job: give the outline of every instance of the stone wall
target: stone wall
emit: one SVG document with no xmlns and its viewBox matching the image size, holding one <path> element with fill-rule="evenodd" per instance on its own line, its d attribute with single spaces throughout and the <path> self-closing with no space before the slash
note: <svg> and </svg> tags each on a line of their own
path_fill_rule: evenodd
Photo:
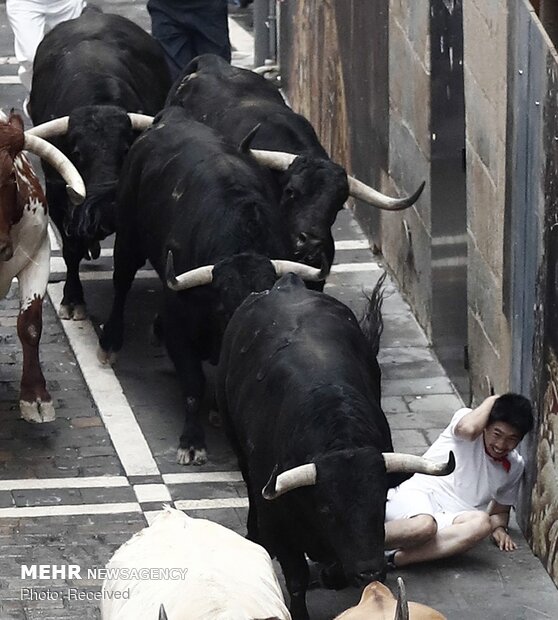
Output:
<svg viewBox="0 0 558 620">
<path fill-rule="evenodd" d="M 411 192 L 424 180 L 428 182 L 418 205 L 400 214 L 383 214 L 382 219 L 382 251 L 388 263 L 395 273 L 402 289 L 412 306 L 420 323 L 430 338 L 431 334 L 431 239 L 429 178 L 430 174 L 430 105 L 429 0 L 420 0 L 411 3 L 405 0 L 390 0 L 389 27 L 389 160 L 388 177 L 383 188 L 386 193 Z"/>
<path fill-rule="evenodd" d="M 504 218 L 506 177 L 507 24 L 506 0 L 469 0 L 463 3 L 464 43 L 464 68 L 466 119 L 467 192 L 468 216 L 468 331 L 470 371 L 474 393 L 479 397 L 487 393 L 486 376 L 498 392 L 506 391 L 508 385 L 510 345 L 508 325 L 503 312 L 504 238 Z"/>
</svg>

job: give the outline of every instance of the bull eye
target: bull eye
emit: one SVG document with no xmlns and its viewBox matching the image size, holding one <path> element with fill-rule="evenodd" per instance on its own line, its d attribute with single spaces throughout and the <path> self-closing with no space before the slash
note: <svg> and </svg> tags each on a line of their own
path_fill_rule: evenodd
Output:
<svg viewBox="0 0 558 620">
<path fill-rule="evenodd" d="M 284 195 L 285 199 L 290 201 L 294 199 L 296 194 L 295 190 L 291 187 L 286 187 L 284 191 Z"/>
</svg>

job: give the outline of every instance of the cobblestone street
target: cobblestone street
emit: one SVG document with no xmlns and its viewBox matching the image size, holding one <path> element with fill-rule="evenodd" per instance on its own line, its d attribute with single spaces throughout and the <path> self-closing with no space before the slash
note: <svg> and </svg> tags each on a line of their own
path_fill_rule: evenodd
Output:
<svg viewBox="0 0 558 620">
<path fill-rule="evenodd" d="M 49 299 L 45 300 L 40 351 L 43 370 L 58 415 L 53 423 L 35 426 L 20 419 L 18 404 L 22 354 L 15 327 L 18 310 L 17 283 L 13 283 L 9 295 L 0 305 L 0 620 L 99 619 L 100 580 L 87 579 L 87 570 L 102 568 L 118 546 L 151 521 L 165 502 L 198 517 L 210 518 L 244 535 L 248 501 L 235 458 L 220 429 L 206 424 L 209 461 L 202 467 L 183 467 L 174 462 L 182 423 L 182 395 L 171 363 L 163 349 L 150 343 L 150 330 L 161 286 L 154 272 L 147 266 L 137 274 L 127 306 L 125 344 L 114 368 L 100 367 L 96 355 L 98 329 L 108 314 L 112 298 L 112 237 L 103 244 L 101 259 L 81 264 L 89 320 L 60 322 L 56 312 L 61 299 L 65 264 L 54 232 Z M 404 576 L 409 598 L 433 606 L 451 619 L 533 620 L 558 617 L 558 592 L 515 524 L 511 527 L 520 547 L 514 554 L 501 553 L 487 541 L 461 558 L 388 574 L 387 585 L 393 590 L 397 575 Z M 422 454 L 463 404 L 394 283 L 388 277 L 383 311 L 385 327 L 381 343 L 383 406 L 391 427 L 396 450 Z M 325 290 L 361 314 L 365 300 L 363 293 L 371 291 L 383 271 L 381 259 L 373 256 L 366 239 L 348 208 L 340 213 L 334 226 L 336 261 Z M 13 56 L 13 41 L 6 19 L 5 4 L 0 3 L 0 109 L 21 108 L 23 93 Z M 357 602 L 361 593 L 353 587 L 342 591 L 312 590 L 307 597 L 313 620 L 326 620 Z M 21 577 L 22 564 L 78 565 L 84 578 L 44 581 Z M 232 62 L 249 67 L 253 60 L 245 43 L 252 40 L 243 15 L 231 13 L 231 38 L 236 48 Z M 98 2 L 106 12 L 113 11 L 129 17 L 147 29 L 149 22 L 144 2 L 115 1 Z"/>
</svg>

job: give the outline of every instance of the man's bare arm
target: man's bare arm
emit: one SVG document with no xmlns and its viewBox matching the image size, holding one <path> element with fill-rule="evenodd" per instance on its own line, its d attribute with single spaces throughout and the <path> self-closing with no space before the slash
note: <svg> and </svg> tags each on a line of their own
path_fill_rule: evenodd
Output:
<svg viewBox="0 0 558 620">
<path fill-rule="evenodd" d="M 482 433 L 487 424 L 488 418 L 493 405 L 498 396 L 494 395 L 487 398 L 477 407 L 460 419 L 455 428 L 455 435 L 463 439 L 473 441 Z"/>
<path fill-rule="evenodd" d="M 505 551 L 511 551 L 516 550 L 517 546 L 510 536 L 507 529 L 509 520 L 511 506 L 502 505 L 493 500 L 489 507 L 489 512 L 492 529 L 492 539 L 499 549 Z"/>
</svg>

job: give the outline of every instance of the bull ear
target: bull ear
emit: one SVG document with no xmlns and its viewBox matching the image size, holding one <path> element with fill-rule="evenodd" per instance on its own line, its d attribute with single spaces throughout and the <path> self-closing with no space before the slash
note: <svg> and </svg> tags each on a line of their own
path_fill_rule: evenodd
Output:
<svg viewBox="0 0 558 620">
<path fill-rule="evenodd" d="M 397 580 L 398 588 L 397 605 L 394 620 L 409 620 L 409 611 L 404 580 L 399 576 Z"/>
<path fill-rule="evenodd" d="M 261 126 L 261 123 L 258 123 L 242 140 L 239 145 L 239 151 L 242 153 L 248 153 L 252 142 L 254 138 Z"/>
<path fill-rule="evenodd" d="M 163 604 L 161 604 L 159 612 L 159 620 L 168 620 L 168 618 Z"/>
</svg>

